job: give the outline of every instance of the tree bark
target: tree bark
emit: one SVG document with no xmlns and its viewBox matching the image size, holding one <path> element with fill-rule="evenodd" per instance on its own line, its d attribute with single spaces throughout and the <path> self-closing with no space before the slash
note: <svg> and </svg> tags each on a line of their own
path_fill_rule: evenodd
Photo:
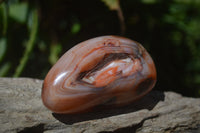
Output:
<svg viewBox="0 0 200 133">
<path fill-rule="evenodd" d="M 52 113 L 51 111 L 44 107 L 41 98 L 41 94 L 42 80 L 27 78 L 0 78 L 0 133 L 16 133 L 35 132 L 56 133 L 69 132 L 78 133 L 82 132 L 87 133 L 127 133 L 131 132 L 142 133 L 158 133 L 162 132 L 166 133 L 185 132 L 185 133 L 192 132 L 196 133 L 200 131 L 200 98 L 194 98 L 184 97 L 179 94 L 172 92 L 165 92 L 153 91 L 141 99 L 132 104 L 126 106 L 109 109 L 97 108 L 91 112 L 80 114 L 68 115 Z"/>
</svg>

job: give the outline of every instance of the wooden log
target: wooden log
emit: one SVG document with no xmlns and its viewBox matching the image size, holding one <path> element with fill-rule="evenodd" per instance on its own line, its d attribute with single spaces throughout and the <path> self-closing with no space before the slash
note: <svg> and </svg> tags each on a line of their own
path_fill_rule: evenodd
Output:
<svg viewBox="0 0 200 133">
<path fill-rule="evenodd" d="M 165 92 L 153 91 L 140 100 L 130 105 L 122 107 L 110 109 L 106 109 L 98 108 L 94 111 L 82 114 L 68 115 L 53 113 L 46 108 L 44 106 L 41 100 L 41 89 L 43 81 L 42 80 L 27 78 L 0 78 L 0 133 L 14 133 L 35 132 L 56 133 L 69 132 L 78 133 L 82 132 L 87 133 L 111 133 L 109 132 L 120 133 L 128 132 L 146 133 L 155 132 L 153 133 L 167 132 L 200 132 L 200 98 L 194 98 L 184 97 L 179 94 L 172 92 Z"/>
</svg>

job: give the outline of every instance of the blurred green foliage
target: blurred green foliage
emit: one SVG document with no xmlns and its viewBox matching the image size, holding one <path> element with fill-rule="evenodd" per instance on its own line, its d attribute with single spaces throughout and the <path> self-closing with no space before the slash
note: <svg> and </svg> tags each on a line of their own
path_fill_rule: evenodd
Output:
<svg viewBox="0 0 200 133">
<path fill-rule="evenodd" d="M 152 56 L 156 64 L 158 75 L 158 81 L 155 88 L 159 90 L 167 90 L 176 91 L 188 96 L 200 97 L 200 0 L 127 0 L 123 1 L 115 0 L 86 0 L 82 1 L 64 0 L 54 1 L 56 0 L 37 0 L 33 1 L 25 0 L 2 0 L 0 3 L 0 76 L 9 76 L 14 77 L 23 76 L 37 78 L 44 78 L 50 68 L 59 58 L 62 54 L 79 42 L 98 36 L 111 34 L 116 35 L 122 35 L 142 43 Z"/>
</svg>

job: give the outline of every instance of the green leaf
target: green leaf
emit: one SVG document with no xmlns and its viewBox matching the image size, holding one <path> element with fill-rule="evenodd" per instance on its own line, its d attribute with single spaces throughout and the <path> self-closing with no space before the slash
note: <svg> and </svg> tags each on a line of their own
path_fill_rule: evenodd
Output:
<svg viewBox="0 0 200 133">
<path fill-rule="evenodd" d="M 11 63 L 9 62 L 7 62 L 3 64 L 0 68 L 0 77 L 6 76 L 9 71 L 11 67 Z"/>
<path fill-rule="evenodd" d="M 75 34 L 79 32 L 81 28 L 81 27 L 80 23 L 75 23 L 72 25 L 71 32 L 73 34 Z"/>
<path fill-rule="evenodd" d="M 153 4 L 157 2 L 157 0 L 142 0 L 143 3 L 148 4 Z"/>
<path fill-rule="evenodd" d="M 23 57 L 20 59 L 20 63 L 16 69 L 14 75 L 12 76 L 17 77 L 19 77 L 22 72 L 24 69 L 26 65 L 30 55 L 32 52 L 35 44 L 38 28 L 38 17 L 37 10 L 35 9 L 33 10 L 32 11 L 33 23 L 31 28 L 30 31 L 29 39 L 27 43 L 26 44 L 26 49 L 25 49 Z"/>
<path fill-rule="evenodd" d="M 174 0 L 175 2 L 185 4 L 192 4 L 190 3 L 196 4 L 200 4 L 200 1 L 198 0 Z"/>
<path fill-rule="evenodd" d="M 7 42 L 5 38 L 1 38 L 0 41 L 0 62 L 1 62 L 5 54 L 6 50 L 6 42 Z"/>
<path fill-rule="evenodd" d="M 8 23 L 8 4 L 2 3 L 0 6 L 0 12 L 2 15 L 2 20 L 3 30 L 2 31 L 3 35 L 5 35 L 7 31 Z"/>
<path fill-rule="evenodd" d="M 21 23 L 25 23 L 28 9 L 28 4 L 24 2 L 23 3 L 19 3 L 11 4 L 9 8 L 9 16 L 17 21 Z"/>
<path fill-rule="evenodd" d="M 59 59 L 59 55 L 62 49 L 62 48 L 61 44 L 56 44 L 58 43 L 54 44 L 56 43 L 52 44 L 50 48 L 50 52 L 49 61 L 52 65 L 55 64 L 58 59 Z"/>
<path fill-rule="evenodd" d="M 102 0 L 102 2 L 103 2 L 108 6 L 110 10 L 118 10 L 120 6 L 119 5 L 119 0 Z"/>
</svg>

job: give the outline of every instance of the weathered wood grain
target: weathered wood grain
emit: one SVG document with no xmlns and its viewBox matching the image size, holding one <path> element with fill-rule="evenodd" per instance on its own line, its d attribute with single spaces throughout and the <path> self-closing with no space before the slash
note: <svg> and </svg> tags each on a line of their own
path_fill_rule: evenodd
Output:
<svg viewBox="0 0 200 133">
<path fill-rule="evenodd" d="M 18 133 L 31 132 L 60 133 L 64 132 L 83 133 L 95 133 L 99 132 L 108 133 L 112 132 L 116 133 L 123 132 L 130 133 L 128 132 L 146 133 L 155 132 L 153 133 L 167 132 L 165 133 L 172 132 L 200 132 L 200 98 L 191 98 L 185 97 L 173 92 L 164 92 L 153 91 L 142 99 L 130 105 L 123 107 L 111 109 L 104 109 L 100 107 L 93 111 L 84 114 L 66 115 L 57 114 L 53 113 L 44 107 L 41 100 L 41 94 L 42 80 L 27 78 L 0 78 L 0 133 L 13 133 L 20 132 Z"/>
</svg>

